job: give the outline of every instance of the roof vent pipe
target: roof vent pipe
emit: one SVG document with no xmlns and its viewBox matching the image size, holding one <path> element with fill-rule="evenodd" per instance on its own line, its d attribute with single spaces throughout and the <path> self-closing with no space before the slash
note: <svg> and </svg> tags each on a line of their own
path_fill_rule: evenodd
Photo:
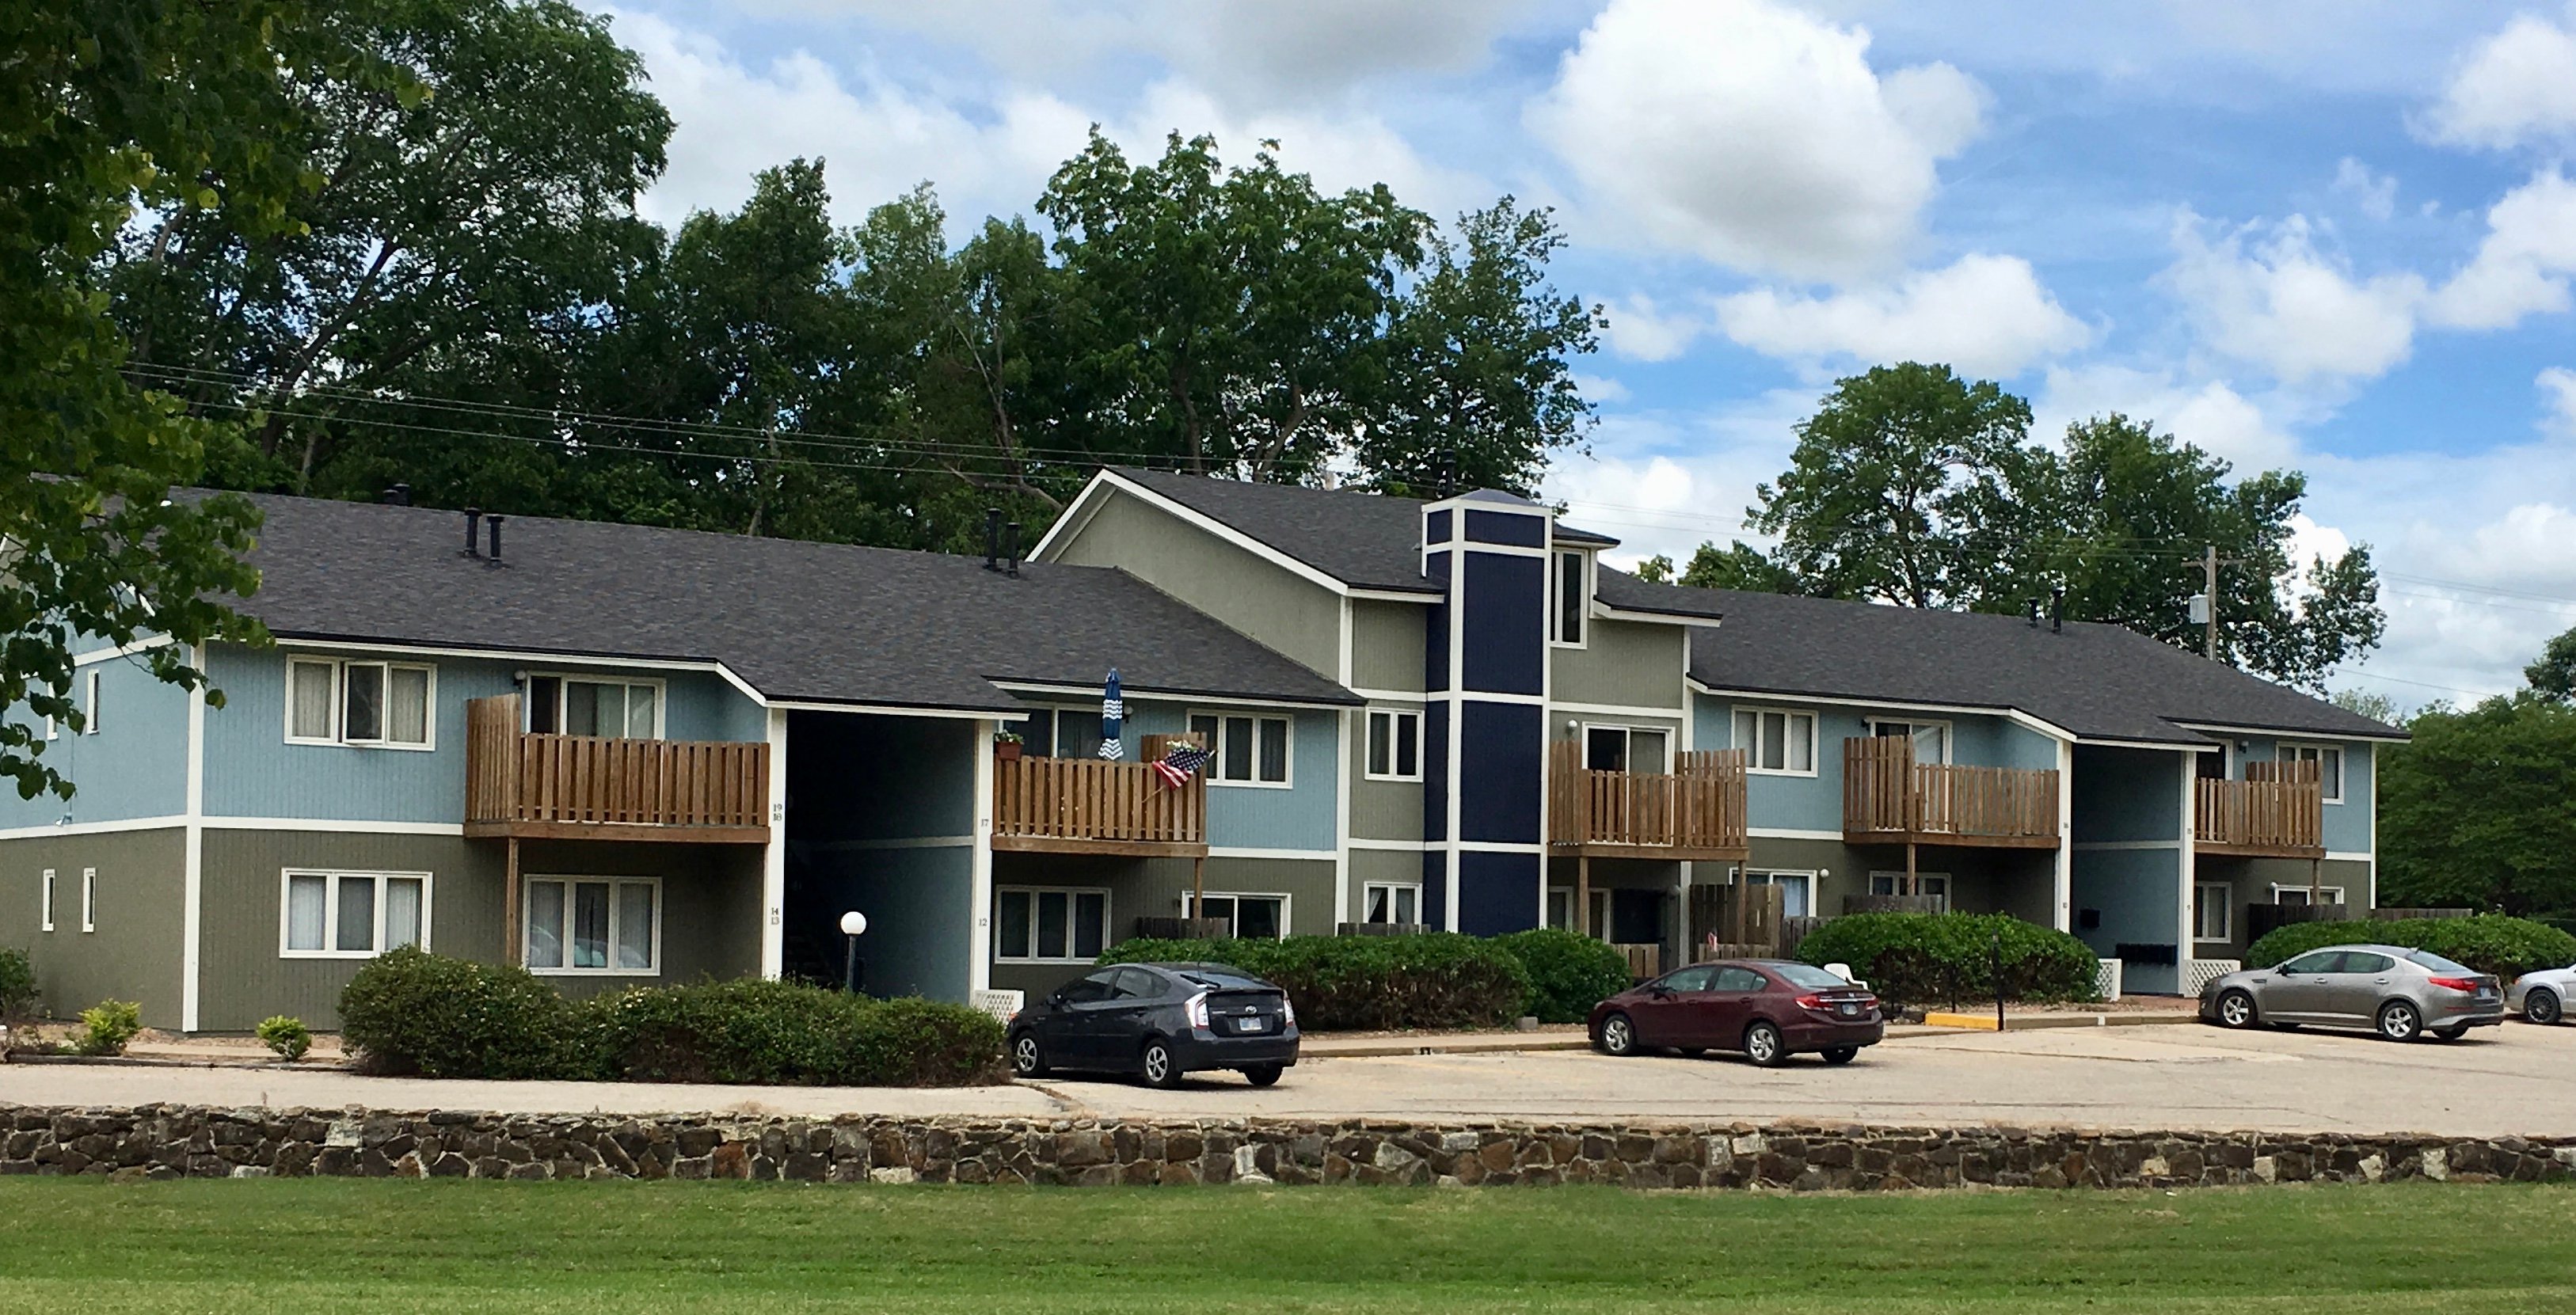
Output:
<svg viewBox="0 0 2576 1315">
<path fill-rule="evenodd" d="M 402 506 L 411 506 L 411 486 L 407 483 L 396 483 L 384 489 L 380 499 L 385 505 Z"/>
<path fill-rule="evenodd" d="M 999 570 L 999 539 L 1002 521 L 1002 512 L 997 508 L 987 508 L 985 522 L 986 570 Z"/>
<path fill-rule="evenodd" d="M 2052 589 L 2051 600 L 2051 629 L 2053 633 L 2062 632 L 2063 614 L 2063 603 L 2065 592 L 2063 586 Z"/>
<path fill-rule="evenodd" d="M 488 517 L 487 522 L 489 533 L 489 565 L 500 565 L 502 560 L 502 532 L 503 516 L 496 514 Z"/>
<path fill-rule="evenodd" d="M 2032 628 L 2038 628 L 2041 610 L 2041 602 L 2036 597 L 2028 600 L 2026 606 L 2028 625 Z"/>
<path fill-rule="evenodd" d="M 1007 525 L 1005 533 L 1005 556 L 1008 562 L 1007 574 L 1013 578 L 1018 578 L 1021 558 L 1022 526 L 1020 522 L 1014 521 Z"/>
<path fill-rule="evenodd" d="M 460 555 L 472 557 L 480 556 L 480 549 L 478 541 L 482 514 L 479 508 L 469 507 L 464 510 L 465 524 L 464 546 Z"/>
</svg>

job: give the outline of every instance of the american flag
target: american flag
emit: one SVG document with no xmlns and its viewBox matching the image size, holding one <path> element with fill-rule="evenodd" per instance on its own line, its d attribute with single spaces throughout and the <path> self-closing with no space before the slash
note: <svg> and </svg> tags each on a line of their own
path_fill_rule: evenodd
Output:
<svg viewBox="0 0 2576 1315">
<path fill-rule="evenodd" d="M 1192 775 L 1202 770 L 1212 756 L 1212 751 L 1186 742 L 1173 744 L 1162 758 L 1151 765 L 1152 769 L 1166 786 L 1176 789 L 1185 787 Z"/>
</svg>

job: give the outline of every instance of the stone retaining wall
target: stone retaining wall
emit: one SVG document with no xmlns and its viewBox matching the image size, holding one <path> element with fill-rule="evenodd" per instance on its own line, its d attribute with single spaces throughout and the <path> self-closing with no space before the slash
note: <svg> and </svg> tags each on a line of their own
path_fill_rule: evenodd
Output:
<svg viewBox="0 0 2576 1315">
<path fill-rule="evenodd" d="M 2565 1179 L 2576 1174 L 2576 1139 L 2310 1135 L 1732 1124 L 1552 1125 L 1378 1121 L 1191 1121 L 839 1118 L 402 1113 L 146 1106 L 132 1109 L 0 1108 L 0 1174 L 105 1175 L 129 1179 L 291 1176 L 711 1179 L 1105 1185 L 1276 1183 L 1459 1185 L 1606 1183 L 1641 1188 L 1901 1189 L 1962 1187 L 2169 1187 L 2307 1181 Z"/>
</svg>

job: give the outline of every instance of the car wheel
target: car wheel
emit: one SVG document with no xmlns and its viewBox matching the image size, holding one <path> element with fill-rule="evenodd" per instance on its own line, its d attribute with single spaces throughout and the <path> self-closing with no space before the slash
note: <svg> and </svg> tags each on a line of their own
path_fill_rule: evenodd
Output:
<svg viewBox="0 0 2576 1315">
<path fill-rule="evenodd" d="M 1825 1048 L 1821 1053 L 1824 1060 L 1831 1065 L 1848 1064 L 1856 1058 L 1859 1052 L 1859 1047 L 1846 1045 Z"/>
<path fill-rule="evenodd" d="M 1753 1064 L 1763 1067 L 1777 1067 L 1786 1061 L 1787 1055 L 1784 1039 L 1776 1026 L 1766 1021 L 1756 1021 L 1747 1028 L 1743 1037 L 1743 1050 Z"/>
<path fill-rule="evenodd" d="M 1011 1059 L 1014 1076 L 1031 1079 L 1046 1077 L 1050 1071 L 1039 1041 L 1033 1032 L 1022 1032 L 1012 1041 Z"/>
<path fill-rule="evenodd" d="M 2253 997 L 2246 990 L 2231 988 L 2220 995 L 2216 1003 L 2216 1017 L 2223 1026 L 2240 1029 L 2252 1026 L 2257 1021 L 2258 1013 Z"/>
<path fill-rule="evenodd" d="M 2421 1018 L 2419 1009 L 2407 1000 L 2392 1000 L 2383 1005 L 2376 1015 L 2376 1025 L 2379 1035 L 2390 1041 L 2404 1042 L 2414 1040 L 2421 1031 Z"/>
<path fill-rule="evenodd" d="M 1615 1057 L 1626 1057 L 1637 1053 L 1639 1047 L 1633 1022 L 1627 1014 L 1614 1012 L 1604 1019 L 1596 1045 L 1602 1053 Z"/>
<path fill-rule="evenodd" d="M 1183 1075 L 1176 1058 L 1167 1043 L 1159 1038 L 1147 1042 L 1141 1054 L 1141 1068 L 1143 1077 L 1150 1086 L 1167 1089 L 1179 1086 Z"/>
<path fill-rule="evenodd" d="M 1269 1087 L 1278 1083 L 1284 1072 L 1283 1065 L 1253 1065 L 1242 1070 L 1243 1075 L 1253 1087 Z"/>
<path fill-rule="evenodd" d="M 2445 1042 L 2457 1041 L 2465 1036 L 2469 1025 L 2461 1024 L 2440 1028 L 2432 1029 L 2432 1034 L 2438 1039 Z"/>
<path fill-rule="evenodd" d="M 2549 1025 L 2558 1023 L 2562 1017 L 2562 1002 L 2555 992 L 2546 988 L 2535 988 L 2526 996 L 2523 1007 L 2523 1015 L 2526 1021 L 2536 1024 Z"/>
</svg>

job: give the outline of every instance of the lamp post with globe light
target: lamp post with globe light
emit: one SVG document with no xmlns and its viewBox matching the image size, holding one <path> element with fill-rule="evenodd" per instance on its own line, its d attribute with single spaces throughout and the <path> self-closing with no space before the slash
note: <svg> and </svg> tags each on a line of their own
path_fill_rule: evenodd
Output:
<svg viewBox="0 0 2576 1315">
<path fill-rule="evenodd" d="M 845 976 L 845 987 L 852 994 L 859 994 L 862 985 L 864 964 L 858 953 L 858 937 L 866 931 L 868 923 L 865 915 L 857 910 L 842 914 L 839 925 L 846 941 Z"/>
</svg>

